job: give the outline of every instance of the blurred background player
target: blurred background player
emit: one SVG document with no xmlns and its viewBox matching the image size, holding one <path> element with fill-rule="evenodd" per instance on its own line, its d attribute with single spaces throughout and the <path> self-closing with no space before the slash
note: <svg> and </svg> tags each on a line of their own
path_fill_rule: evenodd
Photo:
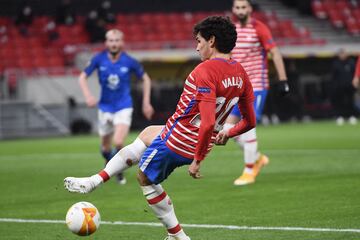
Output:
<svg viewBox="0 0 360 240">
<path fill-rule="evenodd" d="M 260 121 L 263 110 L 269 87 L 268 72 L 267 53 L 271 54 L 279 79 L 277 86 L 280 95 L 284 95 L 289 92 L 289 88 L 282 56 L 273 39 L 269 29 L 265 24 L 251 17 L 252 7 L 249 0 L 234 0 L 232 10 L 235 17 L 235 24 L 237 32 L 237 41 L 236 46 L 232 52 L 232 58 L 240 63 L 246 71 L 252 84 L 256 101 L 254 103 L 257 121 Z M 261 154 L 258 150 L 258 145 L 257 141 L 256 130 L 253 129 L 246 133 L 235 138 L 236 142 L 243 148 L 244 154 L 245 168 L 242 175 L 234 181 L 234 185 L 244 185 L 253 183 L 261 167 L 269 162 L 267 155 Z M 228 118 L 224 127 L 226 129 L 230 128 L 241 119 L 241 114 L 238 108 L 235 107 Z"/>
<path fill-rule="evenodd" d="M 331 86 L 331 101 L 335 112 L 337 125 L 341 126 L 345 123 L 345 119 L 349 119 L 349 123 L 353 125 L 357 123 L 355 106 L 354 103 L 354 99 L 355 89 L 352 82 L 353 80 L 355 69 L 355 61 L 346 53 L 345 49 L 340 49 L 336 58 L 333 63 L 332 71 Z"/>
<path fill-rule="evenodd" d="M 124 44 L 123 35 L 121 31 L 113 29 L 107 32 L 105 44 L 107 49 L 99 53 L 92 58 L 89 64 L 79 76 L 79 82 L 88 107 L 93 107 L 98 106 L 99 109 L 98 114 L 99 127 L 98 131 L 101 138 L 101 151 L 106 163 L 122 148 L 129 131 L 132 119 L 133 107 L 132 99 L 130 94 L 131 76 L 132 73 L 143 80 L 143 101 L 142 108 L 144 116 L 149 120 L 152 116 L 154 112 L 153 108 L 150 102 L 151 86 L 151 80 L 148 75 L 144 70 L 141 64 L 123 51 Z M 98 73 L 99 83 L 101 87 L 101 95 L 99 101 L 94 97 L 89 88 L 87 80 L 95 69 Z M 119 172 L 118 179 L 120 184 L 125 184 L 126 180 L 123 175 Z M 112 139 L 116 148 L 112 148 Z"/>
<path fill-rule="evenodd" d="M 214 16 L 205 19 L 194 27 L 194 32 L 197 42 L 197 50 L 204 62 L 200 64 L 190 73 L 185 82 L 184 88 L 174 114 L 170 117 L 159 135 L 159 126 L 147 127 L 132 144 L 119 151 L 109 163 L 103 171 L 88 178 L 77 178 L 69 177 L 64 180 L 66 188 L 72 192 L 87 193 L 93 190 L 103 182 L 107 181 L 115 172 L 124 170 L 120 166 L 125 166 L 128 159 L 138 159 L 142 155 L 139 165 L 138 179 L 144 195 L 155 214 L 167 229 L 168 233 L 167 240 L 190 240 L 180 226 L 170 199 L 160 184 L 178 167 L 185 165 L 190 165 L 188 169 L 189 175 L 196 179 L 201 177 L 200 172 L 200 165 L 212 148 L 214 143 L 224 145 L 229 138 L 243 133 L 256 126 L 256 119 L 253 105 L 254 97 L 252 87 L 245 70 L 235 61 L 230 58 L 230 53 L 235 45 L 236 39 L 235 27 L 228 18 Z M 228 114 L 236 104 L 243 113 L 243 119 L 231 129 L 220 131 Z M 148 140 L 142 138 L 156 137 L 145 151 Z"/>
</svg>

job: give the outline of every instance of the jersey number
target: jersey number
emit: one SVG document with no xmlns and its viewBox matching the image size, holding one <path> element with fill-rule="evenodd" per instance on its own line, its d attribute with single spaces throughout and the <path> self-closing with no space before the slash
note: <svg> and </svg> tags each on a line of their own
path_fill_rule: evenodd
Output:
<svg viewBox="0 0 360 240">
<path fill-rule="evenodd" d="M 223 118 L 232 108 L 238 101 L 239 99 L 239 97 L 234 97 L 236 98 L 231 99 L 226 106 L 225 110 L 222 112 L 220 114 L 217 118 L 215 124 L 215 129 L 216 131 L 220 131 L 222 128 L 222 124 L 220 125 L 221 120 L 223 120 Z M 224 97 L 219 97 L 217 98 L 216 99 L 216 114 L 222 109 L 226 101 L 226 98 Z"/>
<path fill-rule="evenodd" d="M 220 124 L 221 120 L 223 120 L 224 116 L 227 115 L 227 114 L 238 101 L 239 99 L 239 97 L 235 97 L 228 102 L 225 109 L 220 113 L 215 122 L 215 127 L 213 128 L 217 131 L 220 131 L 222 128 L 222 124 Z M 224 97 L 219 97 L 217 98 L 216 99 L 216 107 L 215 114 L 218 114 L 223 107 L 226 102 L 226 98 Z M 200 114 L 199 112 L 190 122 L 190 123 L 197 127 L 200 127 L 201 120 L 200 118 Z"/>
</svg>

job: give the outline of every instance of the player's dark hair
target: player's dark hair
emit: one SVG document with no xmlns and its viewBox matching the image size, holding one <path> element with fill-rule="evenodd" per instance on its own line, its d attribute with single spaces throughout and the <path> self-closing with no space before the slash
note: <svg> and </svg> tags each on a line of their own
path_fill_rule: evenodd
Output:
<svg viewBox="0 0 360 240">
<path fill-rule="evenodd" d="M 199 33 L 207 42 L 213 35 L 215 38 L 215 46 L 218 51 L 222 53 L 230 53 L 235 46 L 237 37 L 236 29 L 234 25 L 228 17 L 216 16 L 210 16 L 198 23 L 194 27 L 193 33 L 195 37 Z"/>
<path fill-rule="evenodd" d="M 251 7 L 252 6 L 254 5 L 254 2 L 251 0 L 241 0 L 243 1 L 247 1 Z M 233 0 L 233 4 L 235 1 L 239 1 L 237 0 Z"/>
</svg>

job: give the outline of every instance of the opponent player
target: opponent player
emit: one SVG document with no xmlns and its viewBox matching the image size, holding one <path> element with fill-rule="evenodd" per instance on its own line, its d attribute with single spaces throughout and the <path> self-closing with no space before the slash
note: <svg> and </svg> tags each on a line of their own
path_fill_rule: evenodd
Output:
<svg viewBox="0 0 360 240">
<path fill-rule="evenodd" d="M 138 61 L 129 56 L 123 49 L 124 46 L 123 33 L 118 30 L 114 29 L 107 32 L 105 44 L 107 49 L 99 53 L 91 59 L 90 63 L 80 75 L 79 80 L 80 85 L 88 107 L 95 107 L 97 104 L 99 109 L 98 114 L 99 127 L 98 131 L 101 138 L 101 151 L 106 163 L 121 149 L 128 134 L 132 119 L 133 106 L 130 93 L 131 75 L 133 72 L 138 78 L 142 78 L 143 82 L 143 103 L 142 108 L 144 116 L 150 120 L 154 112 L 153 108 L 150 102 L 151 81 L 148 75 Z M 88 86 L 88 77 L 92 74 L 95 69 L 98 73 L 99 83 L 101 87 L 101 96 L 99 102 L 92 94 Z M 117 175 L 119 184 L 125 184 L 126 180 L 122 173 Z M 112 137 L 116 148 L 112 149 Z"/>
<path fill-rule="evenodd" d="M 159 135 L 155 138 L 161 127 L 155 126 L 146 128 L 133 143 L 119 151 L 109 163 L 103 171 L 88 178 L 77 178 L 69 177 L 64 180 L 66 188 L 72 192 L 86 193 L 91 191 L 103 182 L 107 181 L 111 176 L 124 169 L 133 163 L 137 162 L 142 154 L 139 167 L 138 179 L 148 203 L 156 215 L 167 229 L 168 233 L 167 239 L 190 239 L 181 228 L 177 219 L 170 199 L 160 184 L 169 176 L 174 169 L 183 165 L 189 165 L 188 172 L 194 178 L 200 178 L 200 166 L 206 155 L 211 149 L 214 143 L 224 145 L 229 138 L 245 132 L 254 127 L 256 123 L 256 119 L 253 106 L 254 97 L 251 84 L 246 73 L 240 64 L 230 58 L 230 53 L 235 45 L 236 39 L 235 26 L 225 17 L 210 17 L 197 24 L 194 28 L 194 32 L 197 42 L 197 50 L 204 62 L 198 65 L 190 74 L 185 82 L 184 89 L 177 106 L 176 111 L 169 119 Z M 229 130 L 221 130 L 223 123 L 234 105 L 238 105 L 243 114 L 242 120 Z M 146 145 L 150 143 L 154 139 L 145 152 Z"/>
<path fill-rule="evenodd" d="M 263 110 L 269 87 L 267 57 L 267 53 L 271 54 L 280 82 L 278 82 L 278 90 L 281 95 L 286 95 L 289 91 L 289 87 L 287 82 L 287 78 L 281 53 L 277 47 L 267 26 L 261 22 L 251 17 L 252 8 L 249 0 L 234 0 L 232 10 L 235 19 L 235 23 L 237 34 L 237 41 L 236 46 L 232 52 L 232 58 L 242 64 L 248 75 L 253 87 L 255 98 L 254 104 L 257 121 L 260 121 Z M 240 136 L 235 138 L 235 141 L 243 148 L 244 154 L 245 167 L 241 176 L 233 182 L 236 185 L 244 185 L 254 183 L 257 176 L 262 166 L 267 164 L 269 160 L 267 156 L 258 152 L 258 146 L 256 132 L 255 128 Z M 241 119 L 242 115 L 237 107 L 235 107 L 226 121 L 224 128 L 229 129 Z"/>
</svg>

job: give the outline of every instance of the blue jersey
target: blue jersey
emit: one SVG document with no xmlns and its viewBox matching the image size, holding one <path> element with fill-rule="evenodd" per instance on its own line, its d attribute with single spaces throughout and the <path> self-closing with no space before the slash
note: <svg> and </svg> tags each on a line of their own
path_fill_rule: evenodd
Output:
<svg viewBox="0 0 360 240">
<path fill-rule="evenodd" d="M 139 79 L 144 75 L 144 69 L 140 63 L 123 51 L 118 60 L 113 63 L 109 58 L 108 51 L 104 50 L 93 57 L 88 66 L 84 70 L 87 76 L 91 75 L 95 69 L 97 69 L 99 81 L 101 88 L 101 94 L 98 106 L 101 111 L 113 113 L 125 108 L 132 108 L 132 100 L 130 92 L 131 90 L 131 74 L 134 73 Z"/>
</svg>

